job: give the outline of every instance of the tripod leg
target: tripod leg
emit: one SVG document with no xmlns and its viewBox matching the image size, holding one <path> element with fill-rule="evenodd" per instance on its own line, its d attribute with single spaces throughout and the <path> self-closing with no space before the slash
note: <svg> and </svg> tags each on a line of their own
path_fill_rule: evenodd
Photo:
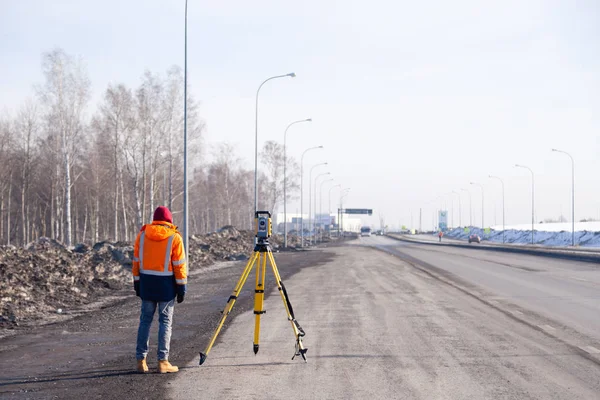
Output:
<svg viewBox="0 0 600 400">
<path fill-rule="evenodd" d="M 231 295 L 228 300 L 223 312 L 221 319 L 204 353 L 200 352 L 200 359 L 199 364 L 202 365 L 206 359 L 227 317 L 231 311 L 243 286 L 249 275 L 255 262 L 259 259 L 259 252 L 254 252 L 245 267 Z"/>
<path fill-rule="evenodd" d="M 299 354 L 306 362 L 306 356 L 307 348 L 303 347 L 302 338 L 306 334 L 295 318 L 292 306 L 277 268 L 274 257 L 271 251 L 266 254 L 268 254 L 269 259 L 282 300 L 289 320 L 291 323 L 296 340 L 296 351 L 292 359 L 293 360 Z"/>
<path fill-rule="evenodd" d="M 267 253 L 263 253 L 262 257 L 259 256 L 256 266 L 256 275 L 255 298 L 254 304 L 255 324 L 253 348 L 254 353 L 257 354 L 259 349 L 260 331 L 260 319 L 262 314 L 267 312 L 263 310 L 264 298 L 265 278 L 267 259 Z"/>
</svg>

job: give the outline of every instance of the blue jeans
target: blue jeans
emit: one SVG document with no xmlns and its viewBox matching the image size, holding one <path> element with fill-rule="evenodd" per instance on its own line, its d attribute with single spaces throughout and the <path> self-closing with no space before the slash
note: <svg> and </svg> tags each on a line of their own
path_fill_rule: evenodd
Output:
<svg viewBox="0 0 600 400">
<path fill-rule="evenodd" d="M 150 330 L 156 308 L 158 307 L 158 318 L 159 322 L 158 339 L 158 360 L 168 360 L 172 326 L 172 320 L 174 308 L 174 300 L 166 302 L 159 302 L 146 300 L 142 300 L 141 309 L 140 321 L 137 338 L 136 355 L 136 360 L 145 359 L 148 353 Z"/>
</svg>

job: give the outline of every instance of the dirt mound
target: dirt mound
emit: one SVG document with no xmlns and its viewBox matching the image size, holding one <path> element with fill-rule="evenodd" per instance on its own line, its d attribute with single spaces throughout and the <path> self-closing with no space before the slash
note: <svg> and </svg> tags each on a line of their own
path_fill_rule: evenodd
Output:
<svg viewBox="0 0 600 400">
<path fill-rule="evenodd" d="M 131 268 L 133 253 L 133 243 L 103 241 L 91 246 L 84 244 L 79 244 L 70 249 L 59 242 L 44 237 L 21 248 L 10 246 L 0 247 L 0 327 L 9 328 L 46 319 L 50 316 L 72 312 L 86 305 L 102 299 L 118 290 L 126 289 L 132 286 Z M 254 232 L 236 229 L 232 226 L 225 226 L 216 232 L 191 237 L 188 252 L 189 268 L 194 269 L 205 267 L 217 261 L 247 260 L 254 248 Z M 273 248 L 276 252 L 283 243 L 283 236 L 276 236 L 271 239 Z M 296 235 L 288 235 L 288 247 L 299 246 L 300 240 Z"/>
<path fill-rule="evenodd" d="M 133 247 L 118 248 L 110 245 L 83 252 L 77 245 L 74 252 L 57 242 L 44 237 L 28 245 L 24 248 L 0 249 L 0 326 L 17 326 L 21 322 L 33 321 L 49 315 L 75 309 L 95 300 L 104 293 L 123 288 L 125 284 L 131 280 L 130 269 Z"/>
</svg>

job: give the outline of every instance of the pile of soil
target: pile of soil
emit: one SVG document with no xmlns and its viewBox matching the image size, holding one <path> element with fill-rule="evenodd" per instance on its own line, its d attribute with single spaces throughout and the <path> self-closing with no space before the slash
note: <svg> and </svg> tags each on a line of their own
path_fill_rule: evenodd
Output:
<svg viewBox="0 0 600 400">
<path fill-rule="evenodd" d="M 101 295 L 123 288 L 131 282 L 131 259 L 134 247 L 127 243 L 115 243 L 101 242 L 90 248 L 84 245 L 78 245 L 72 250 L 53 240 L 46 238 L 41 238 L 22 249 L 9 246 L 0 248 L 0 327 L 13 327 L 23 323 L 42 319 L 50 314 L 60 314 L 97 300 Z"/>
<path fill-rule="evenodd" d="M 13 328 L 23 324 L 28 325 L 48 320 L 50 316 L 69 313 L 123 290 L 132 288 L 131 270 L 133 253 L 133 244 L 128 242 L 100 242 L 91 247 L 84 244 L 80 244 L 71 249 L 56 241 L 46 238 L 40 239 L 22 248 L 11 246 L 0 247 L 0 328 Z M 189 268 L 195 269 L 208 266 L 217 261 L 247 260 L 253 250 L 254 242 L 254 233 L 227 226 L 214 233 L 191 237 L 188 252 Z M 299 246 L 299 238 L 288 234 L 288 243 L 289 247 Z M 282 245 L 283 237 L 273 237 L 271 242 L 275 251 Z"/>
</svg>

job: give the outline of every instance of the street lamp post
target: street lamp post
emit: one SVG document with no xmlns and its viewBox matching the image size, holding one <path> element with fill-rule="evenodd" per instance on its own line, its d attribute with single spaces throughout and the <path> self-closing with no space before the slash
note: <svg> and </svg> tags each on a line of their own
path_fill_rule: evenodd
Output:
<svg viewBox="0 0 600 400">
<path fill-rule="evenodd" d="M 312 207 L 312 172 L 314 168 L 324 165 L 327 165 L 327 162 L 323 162 L 312 166 L 309 175 L 309 201 L 308 199 L 309 205 L 308 226 L 310 229 L 310 223 Z M 302 241 L 302 247 L 303 245 L 303 239 Z"/>
<path fill-rule="evenodd" d="M 454 215 L 454 206 L 452 193 L 449 193 L 451 200 L 451 228 L 454 228 L 454 223 L 453 219 Z"/>
<path fill-rule="evenodd" d="M 460 193 L 456 192 L 457 191 L 453 191 L 450 193 L 455 194 L 458 196 L 459 204 L 459 226 L 463 227 L 462 226 L 462 224 L 461 203 L 461 198 Z"/>
<path fill-rule="evenodd" d="M 301 203 L 300 208 L 301 206 L 300 214 L 301 226 L 300 230 L 301 240 L 301 247 L 304 247 L 304 237 L 303 210 L 303 159 L 305 154 L 309 151 L 317 149 L 321 149 L 324 147 L 322 146 L 316 146 L 307 149 L 302 153 L 301 160 L 301 197 L 300 201 Z"/>
<path fill-rule="evenodd" d="M 314 198 L 313 219 L 313 227 L 312 229 L 315 235 L 314 237 L 314 241 L 316 244 L 316 225 L 317 205 L 317 182 L 318 180 L 321 176 L 330 175 L 330 172 L 323 172 L 315 177 L 314 184 Z"/>
<path fill-rule="evenodd" d="M 478 183 L 472 182 L 469 183 L 472 185 L 478 186 L 481 188 L 482 200 L 482 230 L 485 230 L 484 217 L 484 189 L 482 185 Z"/>
<path fill-rule="evenodd" d="M 284 134 L 284 248 L 288 247 L 287 246 L 287 188 L 287 178 L 286 174 L 287 166 L 286 141 L 288 129 L 293 125 L 298 123 L 305 122 L 310 122 L 313 120 L 310 118 L 307 119 L 295 121 L 289 124 L 286 128 Z"/>
<path fill-rule="evenodd" d="M 343 209 L 343 198 L 347 196 L 350 189 L 351 188 L 346 188 L 340 191 L 340 221 L 338 221 L 338 239 L 340 236 L 340 229 L 341 227 L 341 232 L 342 236 L 344 234 L 343 225 L 343 214 L 344 216 Z"/>
<path fill-rule="evenodd" d="M 322 194 L 323 184 L 330 182 L 334 180 L 333 178 L 329 179 L 328 179 L 322 182 L 321 181 L 319 192 L 319 213 L 322 217 Z M 322 240 L 322 231 L 321 229 L 320 240 L 321 242 Z"/>
<path fill-rule="evenodd" d="M 296 77 L 295 73 L 292 72 L 284 75 L 278 75 L 268 78 L 261 83 L 258 88 L 256 93 L 255 108 L 255 161 L 254 182 L 255 186 L 254 191 L 254 212 L 258 211 L 258 189 L 257 184 L 258 180 L 257 175 L 258 177 L 258 106 L 259 94 L 262 87 L 265 83 L 271 80 L 280 78 L 289 77 Z"/>
<path fill-rule="evenodd" d="M 572 156 L 570 154 L 565 151 L 554 149 L 552 149 L 553 152 L 557 152 L 565 154 L 570 157 L 572 164 L 572 246 L 575 246 L 575 196 L 574 175 L 574 160 Z"/>
<path fill-rule="evenodd" d="M 503 180 L 499 177 L 490 175 L 489 177 L 493 179 L 496 179 L 500 181 L 502 185 L 502 214 L 503 214 L 502 218 L 503 232 L 503 243 L 505 243 L 505 189 Z"/>
<path fill-rule="evenodd" d="M 334 188 L 338 187 L 341 188 L 341 184 L 338 184 L 333 186 L 329 189 L 328 210 L 329 216 L 331 216 L 331 192 Z M 331 228 L 329 231 L 329 236 L 331 239 Z"/>
<path fill-rule="evenodd" d="M 188 4 L 187 0 L 185 2 L 185 13 L 184 36 L 184 145 L 184 167 L 183 210 L 183 243 L 185 251 L 189 251 L 188 243 L 189 231 L 188 220 L 189 222 L 189 215 L 188 211 L 189 209 L 188 202 L 189 198 L 188 187 L 188 163 L 187 140 L 187 16 Z"/>
<path fill-rule="evenodd" d="M 473 227 L 472 220 L 472 197 L 470 191 L 467 189 L 461 188 L 461 191 L 466 191 L 469 196 L 469 226 Z"/>
<path fill-rule="evenodd" d="M 522 168 L 529 170 L 531 174 L 532 178 L 532 230 L 532 242 L 530 243 L 534 244 L 534 225 L 535 217 L 534 210 L 535 212 L 534 205 L 534 174 L 531 168 L 522 165 L 516 164 L 515 167 Z"/>
</svg>

